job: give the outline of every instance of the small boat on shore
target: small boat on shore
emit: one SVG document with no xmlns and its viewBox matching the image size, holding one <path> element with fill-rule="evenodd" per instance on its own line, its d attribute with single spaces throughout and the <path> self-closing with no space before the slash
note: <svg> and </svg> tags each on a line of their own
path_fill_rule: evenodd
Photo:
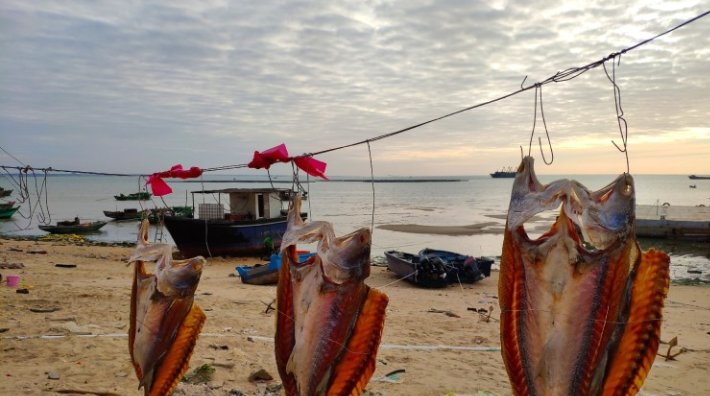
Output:
<svg viewBox="0 0 710 396">
<path fill-rule="evenodd" d="M 388 267 L 396 276 L 413 284 L 427 288 L 443 288 L 448 286 L 450 282 L 447 278 L 447 272 L 445 262 L 439 258 L 425 258 L 422 260 L 420 255 L 391 250 L 384 253 L 387 260 Z"/>
<path fill-rule="evenodd" d="M 147 215 L 145 211 L 138 211 L 138 209 L 132 208 L 128 208 L 121 211 L 103 211 L 104 215 L 117 221 L 140 220 Z"/>
<path fill-rule="evenodd" d="M 114 196 L 115 199 L 120 201 L 139 200 L 148 200 L 150 199 L 152 195 L 150 193 L 146 192 L 137 192 L 139 193 L 134 193 L 126 195 L 122 194 L 123 193 Z"/>
<path fill-rule="evenodd" d="M 6 202 L 0 203 L 0 209 L 9 209 L 13 207 L 14 207 L 15 201 L 8 201 L 10 202 Z"/>
<path fill-rule="evenodd" d="M 4 188 L 0 187 L 0 197 L 6 197 L 11 195 L 13 191 L 14 190 L 5 190 Z"/>
<path fill-rule="evenodd" d="M 100 221 L 80 223 L 73 221 L 61 221 L 54 225 L 38 225 L 39 229 L 54 234 L 82 234 L 96 232 L 108 223 L 104 221 Z"/>
<path fill-rule="evenodd" d="M 199 255 L 206 257 L 223 256 L 260 256 L 266 238 L 271 238 L 274 248 L 278 249 L 287 227 L 287 211 L 283 206 L 289 201 L 282 199 L 293 195 L 290 189 L 266 188 L 227 188 L 229 189 L 192 191 L 193 203 L 192 208 L 195 208 L 195 194 L 204 194 L 216 198 L 216 202 L 197 204 L 197 218 L 192 218 L 166 215 L 163 222 L 183 257 L 191 257 Z M 225 194 L 227 198 L 227 208 L 221 203 Z M 305 212 L 300 215 L 305 219 L 307 214 Z"/>
<path fill-rule="evenodd" d="M 235 267 L 243 283 L 257 285 L 271 285 L 278 284 L 279 274 L 279 270 L 281 266 L 282 259 L 282 255 L 273 254 L 270 258 L 269 264 L 259 264 L 252 266 L 239 266 Z M 307 251 L 298 251 L 299 262 L 304 262 L 316 254 Z"/>
<path fill-rule="evenodd" d="M 6 219 L 11 217 L 18 210 L 20 206 L 16 206 L 18 207 L 6 207 L 0 208 L 0 219 Z M 11 203 L 14 204 L 14 202 Z"/>
<path fill-rule="evenodd" d="M 447 279 L 452 283 L 460 282 L 465 283 L 473 283 L 490 276 L 491 268 L 494 260 L 484 257 L 477 258 L 472 256 L 448 251 L 425 248 L 419 252 L 420 259 L 430 259 L 439 258 L 445 263 L 447 272 Z"/>
</svg>

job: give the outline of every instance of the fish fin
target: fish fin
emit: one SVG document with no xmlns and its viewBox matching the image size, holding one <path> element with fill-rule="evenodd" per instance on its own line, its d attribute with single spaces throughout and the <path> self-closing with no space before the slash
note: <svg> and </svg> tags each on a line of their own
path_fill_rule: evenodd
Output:
<svg viewBox="0 0 710 396">
<path fill-rule="evenodd" d="M 168 395 L 172 392 L 182 378 L 189 366 L 189 361 L 206 318 L 205 314 L 196 304 L 192 304 L 191 308 L 187 315 L 178 328 L 176 335 L 156 372 L 153 373 L 153 382 L 149 390 L 146 386 L 147 394 L 151 396 Z"/>
<path fill-rule="evenodd" d="M 375 370 L 376 360 L 376 354 L 380 343 L 384 325 L 387 304 L 389 300 L 385 294 L 373 289 L 369 289 L 367 296 L 362 306 L 348 343 L 333 372 L 335 373 L 328 391 L 327 396 L 356 396 L 361 394 Z"/>
<path fill-rule="evenodd" d="M 654 361 L 659 345 L 663 306 L 669 288 L 670 278 L 670 257 L 663 252 L 652 249 L 647 252 L 643 253 L 641 261 L 635 272 L 635 277 L 631 291 L 631 304 L 626 326 L 618 348 L 615 352 L 607 371 L 607 377 L 602 395 L 607 396 L 616 396 L 635 395 L 642 385 Z"/>
<path fill-rule="evenodd" d="M 524 358 L 523 349 L 519 335 L 521 331 L 523 308 L 526 303 L 524 295 L 525 288 L 524 279 L 525 270 L 520 250 L 511 231 L 506 225 L 500 268 L 498 289 L 499 297 L 499 305 L 501 310 L 500 333 L 502 349 L 502 355 L 514 395 L 527 395 L 534 386 L 528 379 L 527 373 L 529 362 Z"/>
<path fill-rule="evenodd" d="M 140 291 L 140 287 L 139 284 L 146 278 L 153 275 L 148 274 L 145 269 L 145 265 L 143 261 L 135 261 L 134 274 L 131 296 L 130 315 L 129 330 L 128 334 L 129 338 L 129 350 L 131 358 L 139 382 L 143 380 L 143 373 L 139 365 L 136 361 L 134 355 L 134 345 L 137 327 L 137 308 Z"/>
<path fill-rule="evenodd" d="M 293 301 L 293 293 L 290 269 L 289 260 L 292 255 L 296 255 L 296 245 L 290 245 L 282 255 L 282 264 L 279 273 L 279 280 L 277 288 L 277 306 L 276 323 L 275 346 L 275 356 L 278 369 L 286 395 L 293 396 L 297 394 L 297 387 L 294 375 L 289 372 L 287 366 L 295 344 Z"/>
</svg>

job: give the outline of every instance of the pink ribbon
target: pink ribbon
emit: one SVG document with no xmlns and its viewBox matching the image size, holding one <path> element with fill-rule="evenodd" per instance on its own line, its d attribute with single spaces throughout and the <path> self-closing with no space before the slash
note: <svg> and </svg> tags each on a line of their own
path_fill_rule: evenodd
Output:
<svg viewBox="0 0 710 396">
<path fill-rule="evenodd" d="M 187 170 L 183 170 L 183 166 L 179 164 L 174 166 L 168 171 L 155 173 L 148 178 L 146 185 L 150 184 L 154 195 L 157 196 L 163 196 L 172 193 L 172 189 L 170 187 L 162 178 L 179 178 L 181 179 L 196 178 L 202 175 L 202 170 L 198 167 L 192 167 Z"/>
</svg>

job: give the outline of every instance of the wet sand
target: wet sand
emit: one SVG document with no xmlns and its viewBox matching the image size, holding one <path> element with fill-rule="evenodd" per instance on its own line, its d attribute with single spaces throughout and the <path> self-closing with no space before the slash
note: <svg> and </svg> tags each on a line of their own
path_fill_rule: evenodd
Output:
<svg viewBox="0 0 710 396">
<path fill-rule="evenodd" d="M 0 395 L 54 395 L 57 390 L 74 389 L 115 393 L 127 396 L 141 396 L 128 352 L 127 336 L 132 268 L 125 263 L 133 248 L 117 247 L 77 246 L 65 243 L 0 240 L 0 262 L 23 263 L 25 269 L 0 269 L 3 276 L 17 274 L 27 283 L 29 294 L 18 294 L 14 288 L 0 287 L 0 328 L 7 329 L 0 334 Z M 421 289 L 400 281 L 383 267 L 373 267 L 368 283 L 383 290 L 390 298 L 384 334 L 376 372 L 367 388 L 372 394 L 385 396 L 441 396 L 449 391 L 459 395 L 511 395 L 501 356 L 497 349 L 500 345 L 497 300 L 497 274 L 476 284 L 436 290 Z M 205 364 L 211 364 L 216 370 L 211 383 L 200 385 L 180 384 L 174 395 L 228 395 L 232 389 L 247 395 L 264 395 L 266 387 L 279 384 L 273 353 L 274 312 L 265 313 L 266 306 L 275 296 L 276 286 L 250 286 L 229 275 L 235 273 L 234 266 L 255 263 L 256 259 L 209 259 L 196 294 L 196 303 L 206 312 L 207 320 L 190 363 L 190 370 Z M 670 362 L 658 357 L 642 390 L 645 395 L 691 395 L 710 394 L 710 379 L 707 374 L 710 361 L 710 287 L 672 285 L 666 305 L 662 341 L 678 336 L 680 346 L 690 350 Z M 272 381 L 252 384 L 248 375 L 262 368 L 275 377 Z M 494 308 L 491 318 L 486 320 L 467 308 L 485 309 Z M 380 379 L 387 373 L 399 369 L 407 370 L 393 379 Z M 55 268 L 56 263 L 75 264 L 76 268 Z M 450 316 L 430 309 L 453 312 L 461 317 Z M 55 309 L 55 312 L 33 312 L 29 309 Z M 48 379 L 48 372 L 58 373 L 59 379 Z M 57 334 L 62 338 L 38 338 Z M 46 251 L 45 255 L 29 251 Z"/>
</svg>

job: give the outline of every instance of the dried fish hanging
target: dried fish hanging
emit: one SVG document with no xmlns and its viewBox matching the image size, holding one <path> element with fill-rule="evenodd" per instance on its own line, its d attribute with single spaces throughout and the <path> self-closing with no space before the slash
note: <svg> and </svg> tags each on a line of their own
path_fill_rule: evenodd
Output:
<svg viewBox="0 0 710 396">
<path fill-rule="evenodd" d="M 171 393 L 188 369 L 189 361 L 206 318 L 205 314 L 194 302 L 194 294 L 197 288 L 205 262 L 202 257 L 176 261 L 171 259 L 171 245 L 163 243 L 151 244 L 147 242 L 149 224 L 148 220 L 143 220 L 139 234 L 138 244 L 129 261 L 135 263 L 135 270 L 132 288 L 130 314 L 129 345 L 130 356 L 140 383 L 139 387 L 144 387 L 146 396 L 165 396 Z M 156 261 L 156 269 L 154 274 L 146 273 L 144 261 Z"/>
<path fill-rule="evenodd" d="M 658 349 L 663 305 L 669 286 L 669 256 L 659 251 L 641 252 L 634 233 L 635 211 L 635 189 L 632 176 L 623 174 L 601 190 L 592 192 L 576 181 L 564 179 L 543 186 L 535 177 L 532 157 L 525 157 L 518 169 L 512 192 L 505 231 L 499 285 L 502 354 L 515 395 L 633 395 L 638 392 L 650 369 Z M 524 223 L 536 214 L 562 205 L 562 209 L 553 227 L 537 240 L 530 240 L 524 228 Z M 582 242 L 593 245 L 595 249 L 587 250 Z M 583 234 L 577 234 L 577 225 Z"/>
<path fill-rule="evenodd" d="M 278 369 L 287 396 L 335 395 L 356 396 L 361 393 L 375 370 L 376 355 L 381 338 L 388 299 L 386 295 L 363 284 L 370 273 L 370 230 L 365 228 L 336 239 L 331 223 L 320 221 L 304 223 L 300 217 L 301 199 L 298 195 L 293 201 L 289 213 L 289 226 L 282 243 L 283 258 L 277 292 L 277 313 L 275 354 Z M 317 255 L 304 262 L 299 262 L 295 243 L 312 243 L 318 241 Z"/>
</svg>

